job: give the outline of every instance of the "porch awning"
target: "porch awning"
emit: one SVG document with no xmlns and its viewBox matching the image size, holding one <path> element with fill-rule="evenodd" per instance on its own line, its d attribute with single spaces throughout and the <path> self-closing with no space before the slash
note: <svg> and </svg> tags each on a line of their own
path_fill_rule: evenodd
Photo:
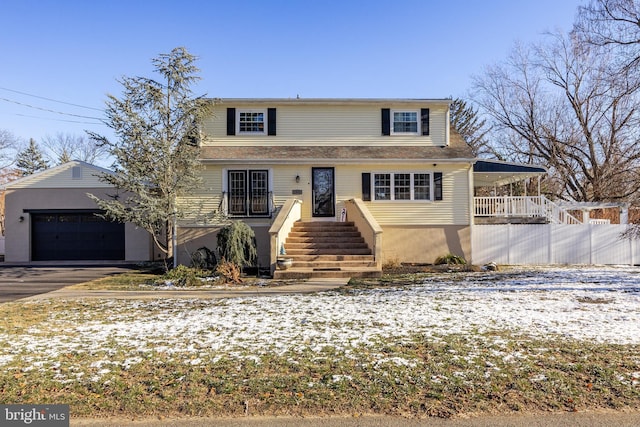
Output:
<svg viewBox="0 0 640 427">
<path fill-rule="evenodd" d="M 474 165 L 474 187 L 498 186 L 525 180 L 525 179 L 544 175 L 548 172 L 544 167 L 506 162 L 495 160 L 477 160 Z"/>
</svg>

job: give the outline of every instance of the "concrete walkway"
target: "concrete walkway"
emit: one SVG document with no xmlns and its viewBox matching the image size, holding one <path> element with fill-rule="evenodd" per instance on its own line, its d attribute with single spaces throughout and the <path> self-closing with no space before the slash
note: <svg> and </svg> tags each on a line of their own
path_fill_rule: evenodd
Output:
<svg viewBox="0 0 640 427">
<path fill-rule="evenodd" d="M 522 414 L 497 416 L 483 416 L 467 418 L 441 419 L 437 418 L 419 419 L 383 416 L 343 417 L 311 417 L 307 418 L 273 417 L 211 418 L 184 418 L 174 419 L 170 418 L 147 420 L 113 419 L 109 420 L 71 419 L 71 426 L 109 427 L 122 426 L 151 427 L 205 427 L 209 426 L 224 427 L 375 427 L 561 427 L 634 427 L 640 426 L 640 411 L 626 412 L 603 411 L 597 412 Z"/>
</svg>

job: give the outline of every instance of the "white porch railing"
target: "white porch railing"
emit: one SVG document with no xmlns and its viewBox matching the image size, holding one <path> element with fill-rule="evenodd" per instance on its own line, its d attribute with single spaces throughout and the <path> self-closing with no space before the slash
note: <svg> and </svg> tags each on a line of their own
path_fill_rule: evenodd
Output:
<svg viewBox="0 0 640 427">
<path fill-rule="evenodd" d="M 539 217 L 545 218 L 549 223 L 558 224 L 581 224 L 582 222 L 570 214 L 564 209 L 548 199 L 544 196 L 498 196 L 496 197 L 474 197 L 474 208 L 475 216 L 488 217 L 528 217 L 532 218 Z"/>
</svg>

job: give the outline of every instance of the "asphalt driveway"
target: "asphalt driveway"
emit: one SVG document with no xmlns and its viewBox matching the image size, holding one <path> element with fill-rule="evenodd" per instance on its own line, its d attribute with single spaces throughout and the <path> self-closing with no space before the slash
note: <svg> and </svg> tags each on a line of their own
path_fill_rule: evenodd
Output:
<svg viewBox="0 0 640 427">
<path fill-rule="evenodd" d="M 53 291 L 64 287 L 131 270 L 131 266 L 124 265 L 120 266 L 94 266 L 80 265 L 58 266 L 26 266 L 4 265 L 0 264 L 0 303 L 11 301 Z"/>
</svg>

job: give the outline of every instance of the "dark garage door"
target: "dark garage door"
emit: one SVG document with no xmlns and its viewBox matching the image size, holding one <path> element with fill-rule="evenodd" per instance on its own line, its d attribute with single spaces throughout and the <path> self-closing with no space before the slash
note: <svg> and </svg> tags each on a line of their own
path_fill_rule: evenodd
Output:
<svg viewBox="0 0 640 427">
<path fill-rule="evenodd" d="M 32 233 L 32 260 L 36 261 L 55 260 L 124 260 L 125 251 L 124 224 L 106 221 L 92 213 L 69 212 L 69 213 L 31 213 Z"/>
</svg>

